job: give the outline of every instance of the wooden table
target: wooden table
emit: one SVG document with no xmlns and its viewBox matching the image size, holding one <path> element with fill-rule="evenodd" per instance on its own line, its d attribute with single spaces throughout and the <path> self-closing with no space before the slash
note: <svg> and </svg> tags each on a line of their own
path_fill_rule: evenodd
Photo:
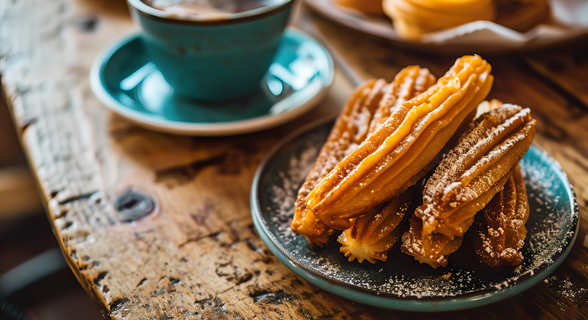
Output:
<svg viewBox="0 0 588 320">
<path fill-rule="evenodd" d="M 428 319 L 433 315 L 382 310 L 352 302 L 323 291 L 302 280 L 271 255 L 254 230 L 249 209 L 250 187 L 255 170 L 268 151 L 288 133 L 313 119 L 335 114 L 353 87 L 339 73 L 327 99 L 315 110 L 292 123 L 264 132 L 225 138 L 181 137 L 154 132 L 132 125 L 111 113 L 100 103 L 89 88 L 88 75 L 91 62 L 99 50 L 116 37 L 134 29 L 123 1 L 57 0 L 0 0 L 0 46 L 2 81 L 24 147 L 39 184 L 53 229 L 68 263 L 82 285 L 100 307 L 105 318 L 122 319 L 270 318 L 349 319 L 387 318 L 398 319 L 406 317 Z M 563 264 L 545 281 L 516 297 L 485 307 L 465 311 L 435 314 L 435 318 L 510 318 L 539 319 L 588 318 L 588 47 L 577 45 L 546 52 L 500 57 L 486 57 L 493 66 L 496 81 L 490 97 L 529 107 L 539 124 L 535 143 L 560 162 L 575 187 L 582 217 L 579 235 L 572 251 Z M 401 51 L 382 40 L 358 34 L 312 15 L 316 28 L 361 78 L 383 77 L 391 80 L 399 69 L 410 64 L 421 64 L 439 76 L 453 63 L 455 56 L 442 58 Z M 137 194 L 154 199 L 153 212 L 141 220 L 126 209 L 143 200 Z"/>
</svg>

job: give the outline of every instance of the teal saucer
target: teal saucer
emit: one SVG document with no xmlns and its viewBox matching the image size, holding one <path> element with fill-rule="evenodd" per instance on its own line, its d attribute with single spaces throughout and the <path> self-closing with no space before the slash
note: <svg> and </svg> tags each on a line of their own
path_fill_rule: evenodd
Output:
<svg viewBox="0 0 588 320">
<path fill-rule="evenodd" d="M 300 31 L 290 28 L 285 31 L 280 47 L 271 66 L 259 85 L 259 89 L 246 97 L 229 101 L 208 102 L 192 100 L 174 94 L 173 88 L 167 83 L 150 58 L 144 48 L 140 33 L 135 33 L 121 38 L 103 50 L 94 61 L 90 75 L 91 87 L 98 98 L 112 111 L 137 124 L 154 130 L 176 134 L 214 136 L 241 134 L 265 129 L 276 126 L 291 120 L 307 112 L 323 98 L 334 77 L 334 66 L 329 53 L 311 37 Z"/>
<path fill-rule="evenodd" d="M 402 253 L 398 242 L 390 251 L 386 262 L 368 263 L 349 262 L 339 250 L 340 244 L 335 240 L 339 233 L 334 234 L 329 243 L 323 248 L 310 248 L 305 238 L 292 232 L 290 226 L 294 212 L 297 192 L 311 168 L 333 125 L 332 121 L 323 121 L 308 126 L 295 133 L 274 149 L 260 166 L 254 179 L 251 196 L 251 208 L 254 224 L 263 241 L 278 259 L 299 276 L 322 289 L 354 301 L 379 307 L 411 311 L 444 311 L 470 308 L 484 305 L 514 296 L 542 281 L 561 264 L 570 251 L 578 234 L 579 220 L 579 210 L 574 191 L 566 175 L 557 162 L 546 153 L 533 145 L 520 162 L 530 205 L 530 214 L 526 226 L 528 232 L 522 252 L 525 261 L 516 268 L 491 268 L 478 263 L 469 233 L 460 249 L 449 257 L 449 266 L 435 269 L 425 264 L 420 264 L 410 256 Z M 409 211 L 404 223 L 408 221 Z"/>
</svg>

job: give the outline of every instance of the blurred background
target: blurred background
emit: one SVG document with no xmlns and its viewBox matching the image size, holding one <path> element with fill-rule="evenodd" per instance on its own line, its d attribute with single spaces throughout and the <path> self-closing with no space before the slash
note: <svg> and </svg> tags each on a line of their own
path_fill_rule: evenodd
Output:
<svg viewBox="0 0 588 320">
<path fill-rule="evenodd" d="M 102 319 L 97 306 L 84 291 L 65 262 L 54 237 L 38 194 L 36 185 L 26 163 L 26 158 L 21 149 L 5 99 L 0 96 L 0 320 L 24 319 L 39 320 L 59 320 Z"/>
</svg>

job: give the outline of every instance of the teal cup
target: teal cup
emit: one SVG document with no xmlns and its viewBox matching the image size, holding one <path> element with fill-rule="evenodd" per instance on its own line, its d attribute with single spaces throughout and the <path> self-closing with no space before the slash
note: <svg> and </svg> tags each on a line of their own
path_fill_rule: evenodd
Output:
<svg viewBox="0 0 588 320">
<path fill-rule="evenodd" d="M 288 21 L 294 0 L 275 1 L 270 5 L 247 11 L 230 14 L 223 18 L 206 19 L 178 16 L 150 6 L 139 0 L 128 0 L 133 19 L 141 27 L 144 46 L 154 63 L 177 95 L 200 100 L 228 100 L 248 95 L 260 88 L 260 82 L 270 65 L 279 47 L 283 32 Z"/>
</svg>

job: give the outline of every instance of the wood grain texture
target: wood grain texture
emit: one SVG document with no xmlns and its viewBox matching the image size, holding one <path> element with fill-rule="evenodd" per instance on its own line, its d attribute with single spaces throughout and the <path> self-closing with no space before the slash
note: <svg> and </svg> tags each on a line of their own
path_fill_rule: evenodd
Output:
<svg viewBox="0 0 588 320">
<path fill-rule="evenodd" d="M 588 111 L 588 39 L 584 38 L 583 40 L 570 44 L 551 49 L 545 53 L 530 53 L 523 56 L 526 63 L 540 75 L 550 82 L 556 87 L 561 90 L 564 95 L 568 95 L 582 105 Z"/>
<path fill-rule="evenodd" d="M 99 305 L 105 319 L 165 319 L 238 318 L 381 319 L 428 318 L 432 316 L 384 310 L 360 305 L 317 289 L 293 274 L 270 253 L 253 229 L 249 207 L 250 186 L 257 166 L 273 146 L 291 131 L 314 119 L 335 114 L 352 88 L 339 76 L 326 102 L 308 115 L 287 125 L 260 133 L 224 138 L 182 137 L 157 133 L 134 126 L 107 111 L 89 89 L 88 74 L 92 60 L 99 50 L 115 37 L 134 29 L 119 1 L 110 0 L 103 6 L 87 0 L 16 0 L 0 2 L 0 47 L 2 82 L 9 98 L 13 115 L 31 166 L 41 187 L 55 234 L 71 268 L 86 290 Z M 588 251 L 582 244 L 588 232 L 588 145 L 584 138 L 588 133 L 588 114 L 518 65 L 520 57 L 492 61 L 496 82 L 491 96 L 530 107 L 539 124 L 535 142 L 561 163 L 576 188 L 582 215 L 581 232 L 570 256 L 547 281 L 516 297 L 491 306 L 466 311 L 437 314 L 440 319 L 479 319 L 511 318 L 513 313 L 524 319 L 588 317 Z M 391 80 L 398 70 L 409 64 L 420 64 L 439 76 L 453 63 L 452 59 L 401 52 L 382 41 L 344 30 L 317 18 L 317 28 L 363 78 L 382 77 Z M 135 190 L 151 196 L 156 202 L 155 211 L 147 218 L 127 224 L 114 208 L 115 198 L 129 190 Z"/>
</svg>

